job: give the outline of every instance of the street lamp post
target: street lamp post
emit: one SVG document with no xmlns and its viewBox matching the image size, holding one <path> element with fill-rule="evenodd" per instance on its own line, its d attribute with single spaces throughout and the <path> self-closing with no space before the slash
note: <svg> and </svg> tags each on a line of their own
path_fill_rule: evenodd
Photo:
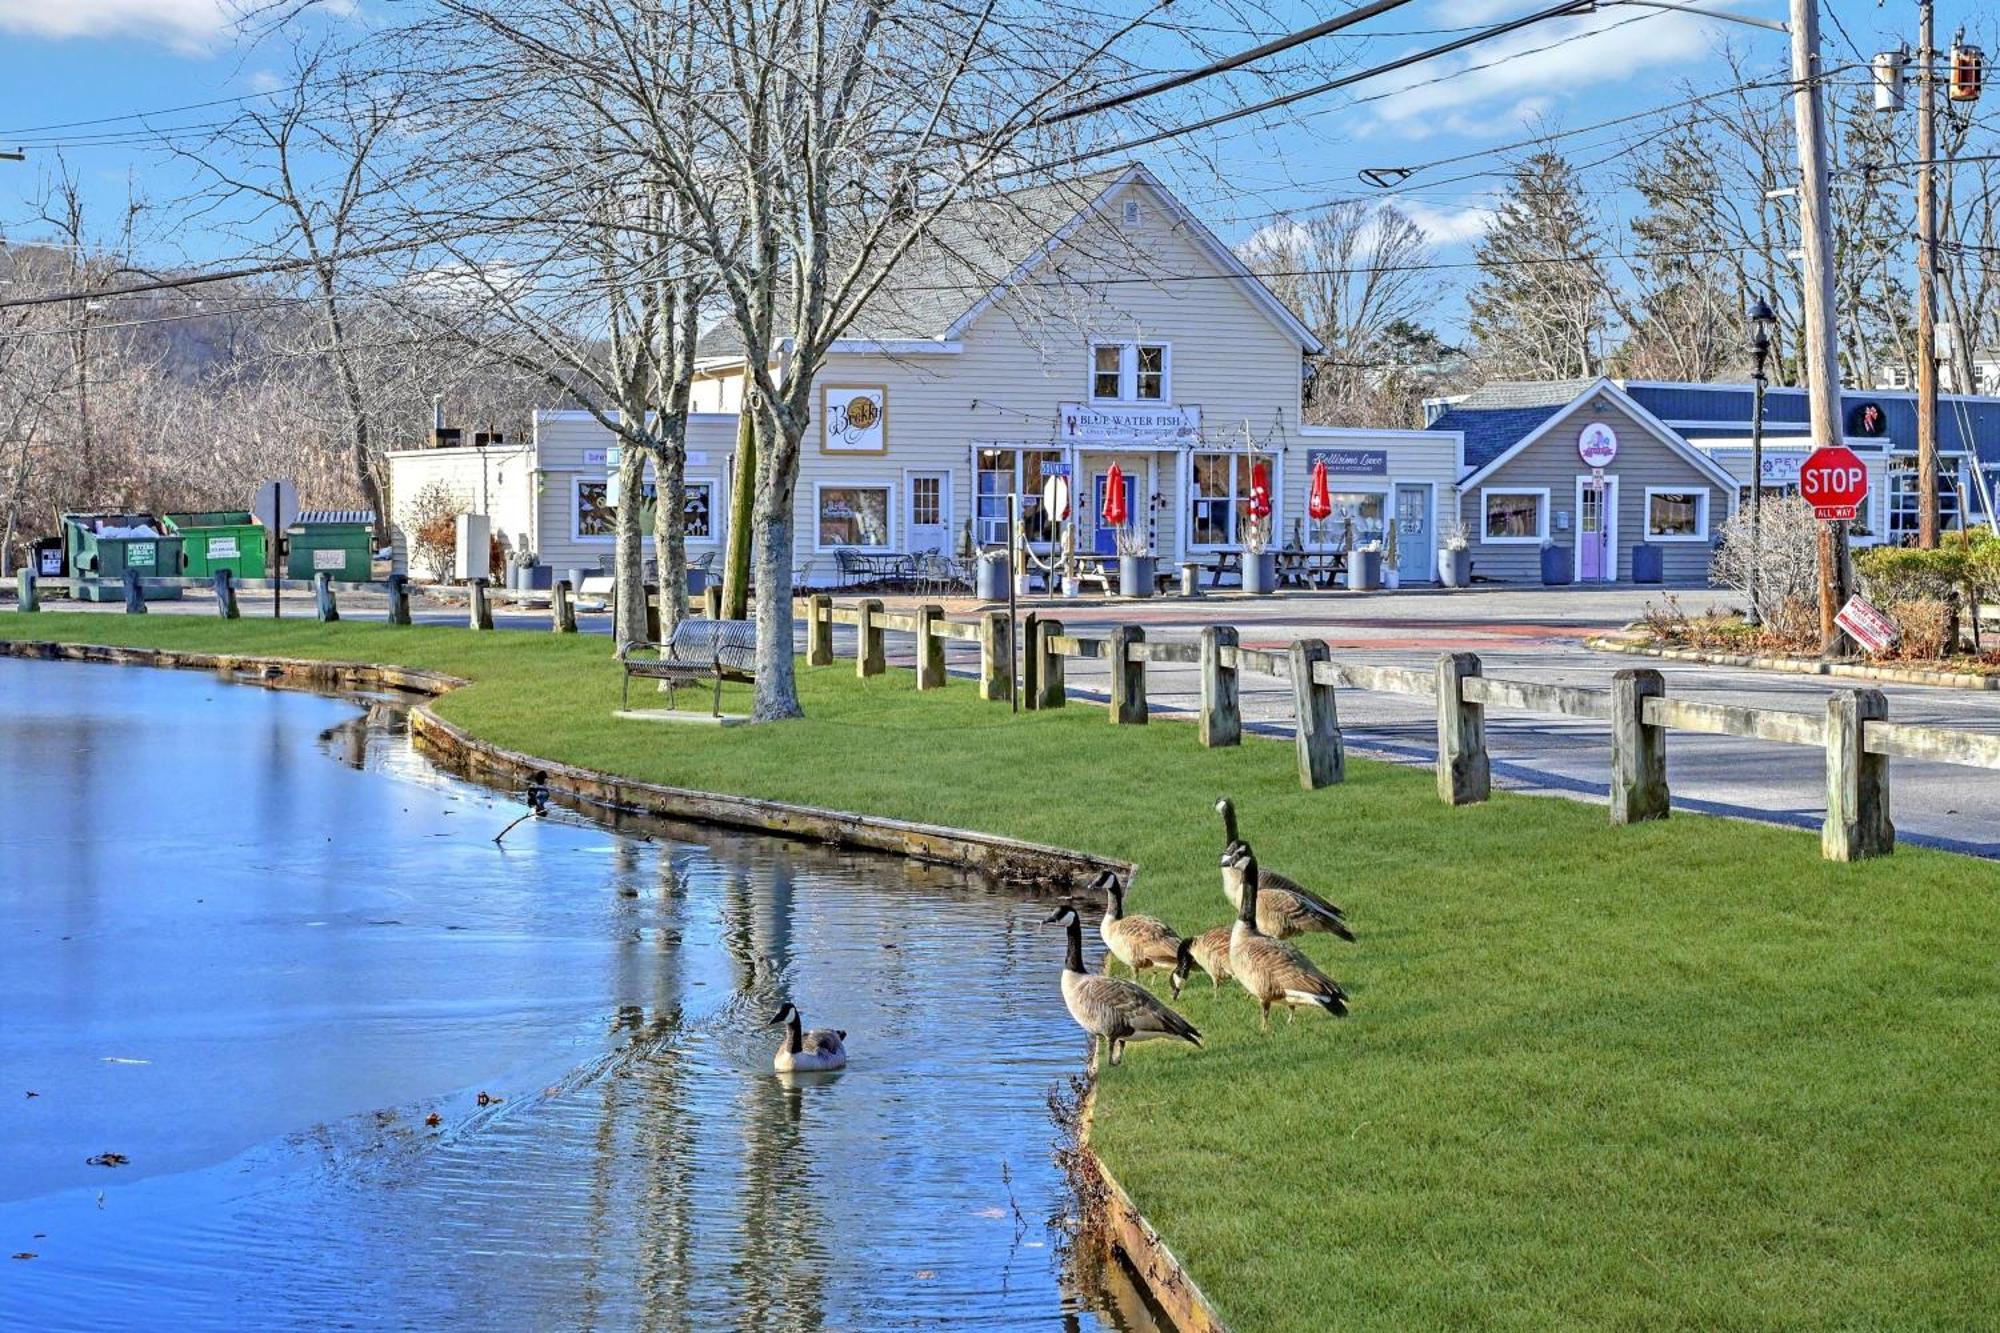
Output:
<svg viewBox="0 0 2000 1333">
<path fill-rule="evenodd" d="M 1761 540 L 1761 508 L 1764 408 L 1767 379 L 1767 363 L 1771 347 L 1770 330 L 1776 317 L 1761 296 L 1754 303 L 1749 315 L 1753 330 L 1750 348 L 1753 359 L 1752 471 L 1750 494 L 1750 560 L 1747 583 L 1749 604 L 1746 620 L 1751 625 L 1761 624 L 1759 604 L 1759 578 L 1763 554 Z"/>
</svg>

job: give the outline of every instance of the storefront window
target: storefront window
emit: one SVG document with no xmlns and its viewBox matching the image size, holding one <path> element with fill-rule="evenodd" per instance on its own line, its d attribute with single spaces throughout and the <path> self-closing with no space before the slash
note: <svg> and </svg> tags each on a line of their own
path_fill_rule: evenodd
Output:
<svg viewBox="0 0 2000 1333">
<path fill-rule="evenodd" d="M 1889 540 L 1899 544 L 1915 541 L 1920 527 L 1916 461 L 1914 457 L 1902 456 L 1890 460 L 1888 511 Z M 1937 486 L 1940 529 L 1949 530 L 1962 526 L 1960 496 L 1956 484 L 1956 460 L 1940 459 Z"/>
<path fill-rule="evenodd" d="M 1706 519 L 1707 495 L 1705 491 L 1670 491 L 1648 490 L 1646 494 L 1647 534 L 1649 538 L 1696 540 L 1705 539 L 1707 526 Z"/>
<path fill-rule="evenodd" d="M 1482 531 L 1483 540 L 1491 542 L 1538 542 L 1544 539 L 1547 502 L 1546 492 L 1490 490 L 1483 491 L 1484 519 Z"/>
<path fill-rule="evenodd" d="M 1021 498 L 1021 516 L 1030 543 L 1047 543 L 1053 539 L 1053 526 L 1041 505 L 1041 493 L 1048 469 L 1061 465 L 1062 455 L 1056 450 L 982 449 L 978 451 L 975 506 L 975 538 L 981 545 L 998 545 L 1007 543 L 1008 495 L 1017 493 Z"/>
<path fill-rule="evenodd" d="M 886 486 L 824 486 L 818 489 L 817 512 L 818 545 L 824 549 L 843 547 L 886 549 L 890 546 L 890 488 Z"/>
<path fill-rule="evenodd" d="M 1269 470 L 1275 498 L 1276 479 L 1275 466 L 1269 455 L 1197 453 L 1192 456 L 1191 543 L 1197 546 L 1237 545 L 1242 539 L 1248 518 L 1253 466 L 1260 463 Z"/>
<path fill-rule="evenodd" d="M 573 536 L 579 540 L 613 540 L 615 536 L 617 505 L 610 500 L 610 483 L 604 479 L 579 479 L 576 483 L 575 529 Z M 712 535 L 712 507 L 710 482 L 685 482 L 684 512 L 687 538 L 691 540 L 710 540 Z M 642 533 L 649 539 L 653 531 L 657 484 L 649 481 L 642 483 L 639 519 Z"/>
<path fill-rule="evenodd" d="M 1308 538 L 1313 545 L 1321 547 L 1338 547 L 1346 534 L 1348 519 L 1353 523 L 1353 541 L 1357 547 L 1385 539 L 1385 498 L 1380 492 L 1335 492 L 1330 494 L 1332 508 L 1326 520 L 1309 521 Z"/>
</svg>

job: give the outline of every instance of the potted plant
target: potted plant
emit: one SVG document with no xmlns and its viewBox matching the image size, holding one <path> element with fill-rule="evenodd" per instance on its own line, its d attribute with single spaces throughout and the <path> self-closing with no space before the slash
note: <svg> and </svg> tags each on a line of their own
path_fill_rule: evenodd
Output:
<svg viewBox="0 0 2000 1333">
<path fill-rule="evenodd" d="M 1381 585 L 1383 562 L 1383 550 L 1379 541 L 1371 540 L 1362 545 L 1350 555 L 1348 570 L 1348 586 L 1351 591 L 1372 591 Z"/>
<path fill-rule="evenodd" d="M 1387 525 L 1382 569 L 1381 574 L 1383 587 L 1390 590 L 1398 589 L 1400 584 L 1398 526 L 1392 519 Z"/>
<path fill-rule="evenodd" d="M 1471 557 L 1469 532 L 1463 522 L 1453 518 L 1441 528 L 1441 543 L 1438 553 L 1439 577 L 1444 587 L 1457 588 L 1469 587 L 1471 583 Z"/>
<path fill-rule="evenodd" d="M 1116 540 L 1119 553 L 1120 593 L 1123 597 L 1137 598 L 1150 597 L 1154 591 L 1156 559 L 1151 552 L 1147 534 L 1134 522 L 1116 527 Z"/>
</svg>

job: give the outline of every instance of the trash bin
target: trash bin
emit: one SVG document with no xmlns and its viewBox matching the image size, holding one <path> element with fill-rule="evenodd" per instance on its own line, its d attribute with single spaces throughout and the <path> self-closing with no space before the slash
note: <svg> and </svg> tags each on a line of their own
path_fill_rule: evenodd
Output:
<svg viewBox="0 0 2000 1333">
<path fill-rule="evenodd" d="M 182 537 L 181 570 L 187 577 L 207 579 L 219 570 L 228 569 L 235 578 L 265 578 L 269 573 L 264 529 L 248 511 L 204 511 L 184 513 L 170 513 L 164 516 L 165 529 Z"/>
<path fill-rule="evenodd" d="M 1551 544 L 1542 547 L 1540 552 L 1542 581 L 1544 585 L 1553 586 L 1569 585 L 1573 579 L 1570 548 Z"/>
<path fill-rule="evenodd" d="M 1007 552 L 1003 549 L 982 553 L 978 558 L 976 592 L 978 600 L 986 602 L 1005 602 L 1008 598 L 1008 582 L 1010 575 L 1010 560 Z"/>
<path fill-rule="evenodd" d="M 86 601 L 124 601 L 123 576 L 129 570 L 143 579 L 180 578 L 182 538 L 167 533 L 151 513 L 63 514 L 67 559 L 73 580 L 72 595 Z M 146 600 L 175 600 L 181 598 L 180 586 L 141 585 Z"/>
<path fill-rule="evenodd" d="M 287 577 L 309 580 L 319 573 L 328 573 L 335 581 L 366 582 L 372 577 L 372 511 L 319 510 L 302 512 L 287 532 L 289 542 Z"/>
<path fill-rule="evenodd" d="M 1656 545 L 1641 543 L 1633 546 L 1632 565 L 1634 582 L 1641 584 L 1659 584 L 1663 582 L 1663 549 Z"/>
</svg>

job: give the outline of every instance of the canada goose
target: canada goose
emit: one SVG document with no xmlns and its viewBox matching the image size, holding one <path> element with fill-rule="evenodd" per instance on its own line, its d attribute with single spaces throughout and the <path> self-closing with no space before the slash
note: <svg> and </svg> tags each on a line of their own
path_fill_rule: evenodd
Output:
<svg viewBox="0 0 2000 1333">
<path fill-rule="evenodd" d="M 1262 877 L 1263 892 L 1258 904 L 1258 925 L 1261 932 L 1277 940 L 1308 932 L 1327 932 L 1352 943 L 1356 938 L 1341 908 L 1305 888 L 1292 878 L 1274 870 L 1264 870 Z M 1243 882 L 1240 861 L 1248 846 L 1239 839 L 1234 804 L 1226 797 L 1219 799 L 1215 807 L 1223 818 L 1226 843 L 1220 862 L 1225 896 L 1233 908 L 1240 908 Z"/>
<path fill-rule="evenodd" d="M 1268 1011 L 1275 1002 L 1287 1006 L 1288 1021 L 1295 1021 L 1296 1007 L 1313 1004 L 1338 1017 L 1347 1015 L 1346 995 L 1338 983 L 1325 975 L 1297 947 L 1265 936 L 1258 930 L 1256 904 L 1259 891 L 1259 873 L 1254 855 L 1245 855 L 1242 860 L 1246 891 L 1236 924 L 1232 927 L 1229 952 L 1229 973 L 1261 1005 L 1260 1029 L 1268 1031 Z"/>
<path fill-rule="evenodd" d="M 1180 939 L 1164 922 L 1155 917 L 1143 915 L 1125 915 L 1123 908 L 1124 888 L 1115 873 L 1106 870 L 1093 880 L 1091 888 L 1106 893 L 1106 906 L 1099 933 L 1111 955 L 1127 966 L 1134 973 L 1152 968 L 1171 969 L 1178 954 Z"/>
<path fill-rule="evenodd" d="M 847 1031 L 827 1029 L 802 1030 L 802 1017 L 796 1006 L 788 1002 L 771 1019 L 769 1025 L 786 1022 L 787 1036 L 773 1058 L 774 1068 L 780 1072 L 825 1072 L 844 1068 L 847 1058 L 843 1043 Z"/>
<path fill-rule="evenodd" d="M 1184 1018 L 1135 981 L 1091 974 L 1084 969 L 1081 919 L 1075 907 L 1065 904 L 1043 922 L 1067 927 L 1067 954 L 1062 979 L 1062 991 L 1070 1016 L 1087 1034 L 1108 1039 L 1110 1064 L 1119 1065 L 1125 1042 L 1170 1037 L 1201 1047 L 1201 1034 Z"/>
<path fill-rule="evenodd" d="M 1229 979 L 1228 956 L 1232 925 L 1223 925 L 1184 939 L 1181 943 L 1175 966 L 1170 978 L 1174 998 L 1178 999 L 1193 968 L 1198 965 L 1211 979 L 1212 992 L 1219 990 L 1219 980 Z"/>
</svg>

